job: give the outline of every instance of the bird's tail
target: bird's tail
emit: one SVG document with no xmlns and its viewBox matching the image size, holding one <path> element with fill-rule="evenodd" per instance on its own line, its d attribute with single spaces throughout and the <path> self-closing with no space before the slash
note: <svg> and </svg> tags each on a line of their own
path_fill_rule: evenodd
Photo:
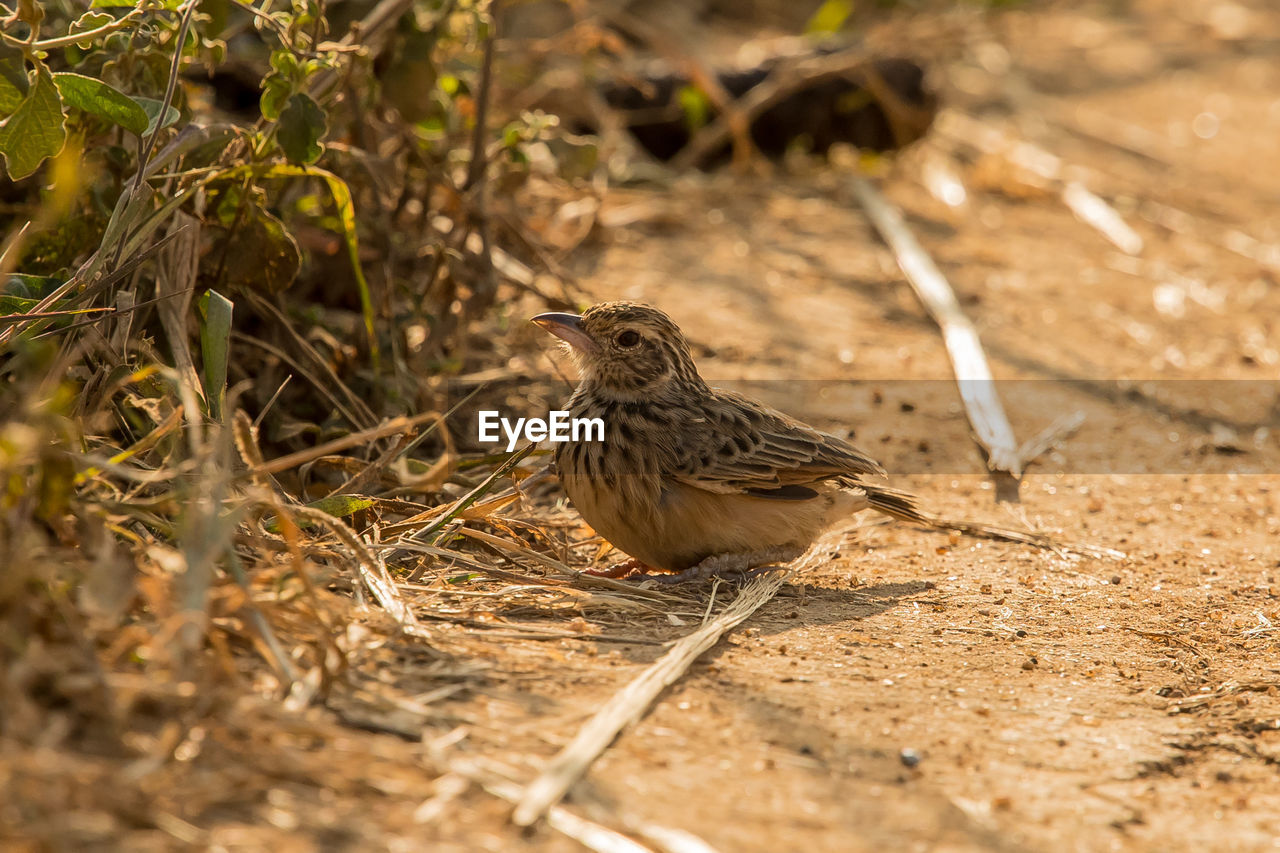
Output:
<svg viewBox="0 0 1280 853">
<path fill-rule="evenodd" d="M 926 512 L 919 507 L 916 497 L 910 493 L 887 487 L 863 483 L 859 486 L 866 493 L 870 506 L 880 512 L 906 522 L 923 525 L 934 529 L 949 530 L 967 535 L 1026 544 L 1063 554 L 1071 551 L 1097 556 L 1117 556 L 1120 552 L 1085 545 L 1060 543 L 1048 536 L 1033 531 L 972 521 L 947 519 Z"/>
<path fill-rule="evenodd" d="M 871 486 L 864 484 L 861 487 L 866 493 L 870 506 L 878 511 L 904 521 L 932 526 L 935 519 L 920 509 L 915 496 L 907 492 L 882 486 Z"/>
</svg>

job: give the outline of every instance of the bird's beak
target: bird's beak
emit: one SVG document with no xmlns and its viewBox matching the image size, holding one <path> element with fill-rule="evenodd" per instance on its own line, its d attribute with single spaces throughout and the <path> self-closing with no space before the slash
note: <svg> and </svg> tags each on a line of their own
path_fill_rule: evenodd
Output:
<svg viewBox="0 0 1280 853">
<path fill-rule="evenodd" d="M 583 328 L 581 316 L 568 313 L 553 313 L 541 314 L 531 318 L 532 322 L 561 339 L 577 350 L 584 353 L 595 352 L 600 348 Z"/>
</svg>

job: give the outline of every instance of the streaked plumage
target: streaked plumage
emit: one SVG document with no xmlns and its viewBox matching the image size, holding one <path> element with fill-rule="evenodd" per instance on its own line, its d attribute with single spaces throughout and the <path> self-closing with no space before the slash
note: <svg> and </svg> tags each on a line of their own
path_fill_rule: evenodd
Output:
<svg viewBox="0 0 1280 853">
<path fill-rule="evenodd" d="M 646 565 L 677 573 L 700 565 L 740 569 L 797 556 L 823 532 L 862 509 L 871 508 L 909 520 L 924 521 L 911 496 L 883 485 L 883 469 L 873 459 L 840 438 L 815 429 L 742 395 L 709 387 L 698 374 L 689 347 L 678 327 L 658 309 L 625 301 L 596 305 L 582 315 L 542 314 L 533 321 L 567 342 L 583 376 L 568 405 L 572 417 L 601 418 L 605 425 L 605 442 L 556 444 L 555 460 L 565 491 L 583 518 L 613 545 Z"/>
</svg>

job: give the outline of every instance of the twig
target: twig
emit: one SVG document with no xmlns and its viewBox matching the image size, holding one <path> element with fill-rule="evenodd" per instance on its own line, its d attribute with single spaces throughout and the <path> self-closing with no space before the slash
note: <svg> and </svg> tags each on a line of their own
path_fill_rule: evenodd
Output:
<svg viewBox="0 0 1280 853">
<path fill-rule="evenodd" d="M 966 410 L 979 442 L 987 454 L 989 467 L 1020 478 L 1023 467 L 1014 433 L 995 390 L 994 380 L 975 329 L 961 308 L 947 280 L 905 225 L 901 216 L 868 181 L 855 177 L 850 184 L 853 193 L 878 231 L 889 246 L 917 296 L 941 329 Z"/>
<path fill-rule="evenodd" d="M 1243 692 L 1254 692 L 1267 693 L 1276 688 L 1280 688 L 1280 681 L 1260 681 L 1244 683 L 1227 682 L 1211 693 L 1194 695 L 1172 702 L 1168 707 L 1168 714 L 1180 714 L 1202 709 L 1214 701 Z"/>
<path fill-rule="evenodd" d="M 536 274 L 530 267 L 499 247 L 494 246 L 489 249 L 491 257 L 490 262 L 495 270 L 513 283 L 530 290 L 535 290 Z M 482 235 L 475 233 L 467 233 L 465 239 L 457 246 L 475 255 L 483 257 L 485 251 Z M 448 235 L 453 232 L 455 225 L 453 220 L 443 215 L 438 215 L 431 218 L 431 227 L 441 234 Z M 512 226 L 511 230 L 519 235 L 522 226 Z M 558 272 L 556 274 L 563 284 L 563 275 Z M 459 233 L 466 232 L 464 228 Z"/>
<path fill-rule="evenodd" d="M 40 320 L 82 316 L 94 314 L 121 315 L 137 311 L 147 303 L 136 303 L 127 309 L 121 309 L 113 306 L 109 307 L 88 308 L 35 312 L 12 315 L 0 316 L 0 325 L 7 326 L 12 324 Z M 99 316 L 90 322 L 96 322 L 104 318 Z M 149 300 L 154 303 L 159 300 Z"/>
<path fill-rule="evenodd" d="M 483 178 L 487 161 L 485 154 L 485 143 L 488 111 L 492 84 L 492 70 L 497 21 L 499 10 L 499 0 L 490 0 L 489 12 L 490 22 L 490 30 L 485 42 L 479 84 L 479 89 L 476 101 L 475 124 L 472 137 L 471 158 L 462 191 L 466 192 L 477 186 Z"/>
<path fill-rule="evenodd" d="M 655 590 L 649 590 L 626 581 L 591 574 L 574 569 L 560 561 L 546 555 L 520 546 L 494 535 L 475 530 L 461 529 L 459 533 L 490 545 L 495 548 L 535 562 L 539 562 L 567 575 L 584 586 L 595 586 L 620 592 L 624 592 L 637 597 L 658 601 L 676 602 L 682 600 L 675 596 Z"/>
<path fill-rule="evenodd" d="M 1078 410 L 1061 417 L 1052 423 L 1042 432 L 1022 443 L 1018 450 L 1018 455 L 1025 465 L 1044 454 L 1079 429 L 1086 417 L 1083 411 Z"/>
<path fill-rule="evenodd" d="M 40 321 L 27 319 L 42 317 L 51 306 L 59 303 L 70 294 L 74 293 L 73 297 L 67 300 L 67 304 L 84 304 L 133 273 L 145 262 L 155 256 L 181 232 L 173 232 L 159 239 L 156 243 L 132 256 L 113 271 L 90 284 L 83 273 L 105 249 L 100 247 L 68 280 L 53 290 L 30 310 L 19 316 L 9 315 L 15 321 L 0 332 L 0 347 L 4 346 L 10 338 L 31 323 Z M 97 320 L 119 313 L 119 307 L 103 308 Z M 134 310 L 148 306 L 157 300 L 149 300 L 135 304 Z M 64 327 L 57 331 L 65 331 L 89 324 L 94 321 Z"/>
<path fill-rule="evenodd" d="M 253 428 L 257 429 L 280 395 L 292 379 L 294 374 L 288 374 L 256 417 L 253 422 Z"/>
<path fill-rule="evenodd" d="M 375 58 L 380 54 L 387 37 L 399 20 L 413 6 L 413 0 L 382 0 L 362 18 L 352 23 L 349 30 L 338 43 L 340 49 L 358 47 L 366 50 L 370 58 Z M 317 101 L 325 96 L 338 81 L 338 73 L 332 69 L 322 71 L 311 78 L 308 85 L 309 92 Z M 436 20 L 442 20 L 452 9 L 450 3 Z"/>
<path fill-rule="evenodd" d="M 397 417 L 373 428 L 339 438 L 319 446 L 289 454 L 266 463 L 240 475 L 240 479 L 265 474 L 275 474 L 303 464 L 314 459 L 392 435 L 406 432 L 418 425 L 439 417 L 436 412 L 426 412 L 410 417 Z"/>
<path fill-rule="evenodd" d="M 411 607 L 405 602 L 387 568 L 383 557 L 379 555 L 342 520 L 312 507 L 291 507 L 287 511 L 298 517 L 328 528 L 351 552 L 360 578 L 382 608 L 398 623 L 405 634 L 422 639 L 430 639 L 430 635 L 420 623 Z M 271 507 L 282 512 L 283 506 Z M 268 501 L 263 505 L 272 506 Z"/>
<path fill-rule="evenodd" d="M 1141 254 L 1145 242 L 1109 203 L 1085 187 L 1080 181 L 1068 180 L 1061 158 L 1031 143 L 1012 140 L 996 129 L 985 125 L 969 116 L 948 110 L 939 120 L 938 125 L 941 133 L 985 153 L 995 154 L 1051 183 L 1057 189 L 1064 204 L 1080 219 L 1121 250 L 1132 255 Z"/>
<path fill-rule="evenodd" d="M 200 220 L 182 211 L 176 211 L 170 227 L 170 232 L 181 233 L 160 256 L 156 271 L 155 288 L 159 304 L 157 310 L 162 327 L 168 339 L 178 375 L 204 400 L 206 391 L 195 367 L 188 340 L 186 323 L 198 277 L 201 234 Z"/>
<path fill-rule="evenodd" d="M 419 530 L 427 523 L 436 519 L 449 510 L 451 504 L 440 504 L 412 515 L 399 521 L 381 526 L 381 534 L 385 537 Z M 468 507 L 459 514 L 462 519 L 485 518 L 520 499 L 519 493 L 506 493 Z"/>
<path fill-rule="evenodd" d="M 622 730 L 642 717 L 652 703 L 666 687 L 678 680 L 697 658 L 716 643 L 727 632 L 747 618 L 773 597 L 791 572 L 786 570 L 754 578 L 716 618 L 674 644 L 666 654 L 610 699 L 583 727 L 574 738 L 524 791 L 513 814 L 516 825 L 529 826 L 553 808 Z"/>
<path fill-rule="evenodd" d="M 489 492 L 496 481 L 505 475 L 536 448 L 536 444 L 530 443 L 520 450 L 513 453 L 483 481 L 461 498 L 444 514 L 427 526 L 407 537 L 411 541 L 419 541 L 426 540 L 450 522 L 459 514 Z"/>
<path fill-rule="evenodd" d="M 305 379 L 319 394 L 330 402 L 334 410 L 354 426 L 361 427 L 367 425 L 356 412 L 346 406 L 343 401 L 327 382 L 322 380 L 288 352 L 255 336 L 233 330 L 232 340 L 261 350 L 278 359 Z"/>
<path fill-rule="evenodd" d="M 376 423 L 377 418 L 370 407 L 342 381 L 331 365 L 297 329 L 278 302 L 254 293 L 250 293 L 250 302 L 257 311 L 273 319 L 294 345 L 298 353 L 308 361 L 325 383 L 320 390 L 328 396 L 340 393 L 346 402 L 346 406 L 337 405 L 357 428 L 368 428 Z M 255 345 L 265 349 L 271 349 L 265 342 L 254 341 Z M 285 361 L 294 362 L 286 356 Z"/>
<path fill-rule="evenodd" d="M 656 26 L 624 9 L 614 7 L 604 13 L 610 24 L 627 32 L 645 42 L 653 50 L 674 64 L 685 69 L 690 81 L 719 112 L 717 119 L 702 130 L 707 131 L 713 126 L 717 127 L 716 138 L 708 144 L 708 150 L 731 137 L 733 144 L 732 160 L 735 167 L 742 168 L 747 165 L 756 148 L 750 134 L 750 125 L 753 115 L 743 107 L 743 100 L 736 99 L 725 89 L 716 73 L 701 58 L 685 48 L 684 39 L 680 38 L 678 33 L 662 26 Z M 678 169 L 684 169 L 701 161 L 702 157 L 698 156 L 690 162 L 685 162 L 679 156 L 670 164 Z M 701 133 L 690 142 L 697 142 Z M 689 150 L 688 144 L 681 154 Z"/>
<path fill-rule="evenodd" d="M 9 274 L 19 261 L 22 247 L 31 228 L 32 222 L 28 220 L 16 230 L 12 232 L 6 240 L 3 248 L 0 252 L 0 275 L 7 280 Z"/>
<path fill-rule="evenodd" d="M 481 574 L 495 579 L 525 586 L 534 585 L 563 590 L 563 585 L 546 582 L 539 578 L 503 570 L 470 560 L 456 552 L 434 546 L 408 542 L 384 542 L 377 547 L 389 551 L 402 551 L 425 554 L 449 562 L 441 567 L 443 571 L 462 571 Z M 404 583 L 416 583 L 422 573 L 416 569 Z"/>
<path fill-rule="evenodd" d="M 486 180 L 488 161 L 485 150 L 486 146 L 489 107 L 491 98 L 493 61 L 497 31 L 500 0 L 490 0 L 489 10 L 490 28 L 484 47 L 475 116 L 475 124 L 472 141 L 471 160 L 462 190 L 473 194 L 474 204 L 470 212 L 480 239 L 483 268 L 481 275 L 482 286 L 476 294 L 478 307 L 482 310 L 489 306 L 497 289 L 496 272 L 494 266 L 487 209 L 488 186 Z"/>
<path fill-rule="evenodd" d="M 465 617 L 453 612 L 437 612 L 420 610 L 416 613 L 421 617 L 477 629 L 476 635 L 493 639 L 517 639 L 535 641 L 579 640 L 584 642 L 613 643 L 628 645 L 665 645 L 664 641 L 652 638 L 627 635 L 596 634 L 544 628 L 535 625 L 504 623 L 495 623 Z"/>
<path fill-rule="evenodd" d="M 326 495 L 327 498 L 345 494 L 350 495 L 358 494 L 377 477 L 402 453 L 404 449 L 415 438 L 406 433 L 399 435 L 396 443 L 385 451 L 376 459 L 366 464 L 360 471 Z"/>
<path fill-rule="evenodd" d="M 769 77 L 732 103 L 739 118 L 747 126 L 761 114 L 805 87 L 845 76 L 868 66 L 867 53 L 861 49 L 853 49 L 818 57 L 780 63 L 772 71 Z M 730 120 L 732 114 L 726 110 L 697 132 L 670 164 L 675 170 L 684 170 L 699 165 L 734 133 Z"/>
<path fill-rule="evenodd" d="M 547 810 L 547 825 L 596 853 L 654 853 L 651 849 L 609 828 L 579 816 L 560 806 L 554 805 Z M 518 802 L 522 791 L 517 783 L 500 777 L 494 773 L 484 771 L 474 763 L 460 758 L 448 762 L 449 771 L 474 781 L 489 793 L 508 802 Z"/>
<path fill-rule="evenodd" d="M 252 584 L 234 547 L 228 547 L 225 552 L 225 559 L 233 577 L 246 593 L 246 606 L 250 623 L 257 632 L 284 682 L 283 686 L 286 693 L 299 678 L 296 670 L 257 603 L 252 596 Z"/>
<path fill-rule="evenodd" d="M 1061 192 L 1062 200 L 1079 219 L 1097 230 L 1121 251 L 1131 255 L 1140 255 L 1144 247 L 1144 242 L 1141 236 L 1128 225 L 1114 208 L 1079 182 L 1073 181 L 1066 183 Z"/>
<path fill-rule="evenodd" d="M 1140 126 L 1114 117 L 1100 111 L 1085 108 L 1074 102 L 1069 105 L 1060 99 L 1038 95 L 1037 99 L 1044 108 L 1050 121 L 1065 130 L 1092 142 L 1099 143 L 1143 160 L 1146 165 L 1172 171 L 1176 157 L 1167 138 Z"/>
<path fill-rule="evenodd" d="M 1186 649 L 1190 651 L 1198 658 L 1205 658 L 1204 653 L 1194 644 L 1171 632 L 1157 631 L 1126 626 L 1119 626 L 1124 630 L 1147 639 L 1162 640 Z"/>
<path fill-rule="evenodd" d="M 176 41 L 174 56 L 166 89 L 156 120 L 156 127 L 139 151 L 138 167 L 134 182 L 129 192 L 131 202 L 141 188 L 146 175 L 147 165 L 158 137 L 165 125 L 165 117 L 172 103 L 180 70 L 185 41 L 198 0 L 188 0 L 181 21 Z M 128 229 L 124 228 L 121 233 L 111 265 L 113 269 L 119 263 L 128 235 Z"/>
<path fill-rule="evenodd" d="M 123 28 L 132 23 L 134 18 L 142 14 L 144 10 L 135 8 L 121 18 L 98 28 L 41 41 L 24 41 L 5 33 L 0 33 L 0 39 L 12 47 L 20 47 L 35 51 L 51 51 L 72 46 L 84 41 L 94 40 Z"/>
</svg>

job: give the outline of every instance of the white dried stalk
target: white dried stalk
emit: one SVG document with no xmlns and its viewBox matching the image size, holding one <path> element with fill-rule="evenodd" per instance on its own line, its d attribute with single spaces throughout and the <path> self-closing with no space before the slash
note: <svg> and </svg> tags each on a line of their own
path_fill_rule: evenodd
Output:
<svg viewBox="0 0 1280 853">
<path fill-rule="evenodd" d="M 528 826 L 540 819 L 563 797 L 622 730 L 642 717 L 662 691 L 681 677 L 691 664 L 731 629 L 747 618 L 774 596 L 790 572 L 780 571 L 755 578 L 744 587 L 737 598 L 707 624 L 675 643 L 666 654 L 610 699 L 583 727 L 569 744 L 554 757 L 539 776 L 525 789 L 513 814 L 513 821 L 520 826 Z"/>
<path fill-rule="evenodd" d="M 852 191 L 874 225 L 894 254 L 909 283 L 926 309 L 940 327 L 969 419 L 982 446 L 987 450 L 989 467 L 1020 477 L 1023 465 L 1014 433 L 995 390 L 994 381 L 976 330 L 961 308 L 949 283 L 906 226 L 899 212 L 866 180 L 855 177 L 851 182 Z"/>
</svg>

